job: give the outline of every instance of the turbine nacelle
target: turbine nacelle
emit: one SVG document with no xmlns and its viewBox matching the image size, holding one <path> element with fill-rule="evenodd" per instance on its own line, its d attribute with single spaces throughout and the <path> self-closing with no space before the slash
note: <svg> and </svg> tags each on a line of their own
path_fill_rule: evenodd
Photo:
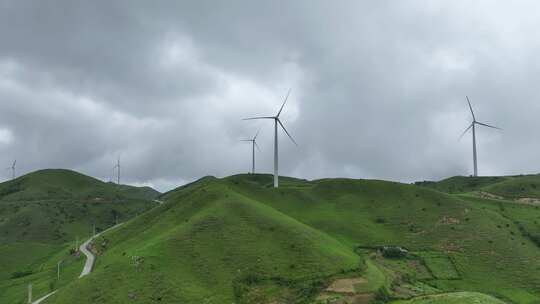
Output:
<svg viewBox="0 0 540 304">
<path fill-rule="evenodd" d="M 469 99 L 467 95 L 466 97 L 468 104 L 473 120 L 471 123 L 463 133 L 461 134 L 460 139 L 466 134 L 468 130 L 470 130 L 473 126 L 478 125 L 479 125 L 495 129 L 502 130 L 501 128 L 477 121 L 471 104 Z"/>
</svg>

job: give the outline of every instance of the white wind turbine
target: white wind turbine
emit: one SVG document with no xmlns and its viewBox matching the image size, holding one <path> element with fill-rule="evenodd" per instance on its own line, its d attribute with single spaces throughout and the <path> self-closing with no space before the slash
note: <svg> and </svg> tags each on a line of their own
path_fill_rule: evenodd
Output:
<svg viewBox="0 0 540 304">
<path fill-rule="evenodd" d="M 479 125 L 491 128 L 502 130 L 503 129 L 483 123 L 477 121 L 474 114 L 473 109 L 469 100 L 468 96 L 466 96 L 467 101 L 472 115 L 473 120 L 471 124 L 469 126 L 462 134 L 460 138 L 461 138 L 465 135 L 468 130 L 472 128 L 473 150 L 473 155 L 474 173 L 474 177 L 478 176 L 477 156 L 476 139 L 476 125 Z"/>
<path fill-rule="evenodd" d="M 243 119 L 245 120 L 266 119 L 270 119 L 274 120 L 274 178 L 274 186 L 276 189 L 279 185 L 278 178 L 278 123 L 287 135 L 295 145 L 297 145 L 296 141 L 292 137 L 286 129 L 281 121 L 279 117 L 286 103 L 290 93 L 292 89 L 289 89 L 287 94 L 281 107 L 275 116 L 254 117 Z"/>
<path fill-rule="evenodd" d="M 260 150 L 256 142 L 257 137 L 258 137 L 260 131 L 260 129 L 252 139 L 245 139 L 240 141 L 247 142 L 251 142 L 252 144 L 252 174 L 255 174 L 255 146 L 260 152 Z"/>
<path fill-rule="evenodd" d="M 6 168 L 6 170 L 11 170 L 12 172 L 12 179 L 15 179 L 16 175 L 15 177 L 16 167 L 16 162 L 17 162 L 15 159 L 11 167 Z"/>
<path fill-rule="evenodd" d="M 120 176 L 121 170 L 120 161 L 120 157 L 118 157 L 117 162 L 117 163 L 113 168 L 113 170 L 117 170 L 117 184 L 120 185 Z"/>
</svg>

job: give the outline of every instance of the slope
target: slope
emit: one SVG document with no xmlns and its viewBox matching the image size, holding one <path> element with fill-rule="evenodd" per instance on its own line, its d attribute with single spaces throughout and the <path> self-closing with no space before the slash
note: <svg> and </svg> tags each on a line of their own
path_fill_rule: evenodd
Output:
<svg viewBox="0 0 540 304">
<path fill-rule="evenodd" d="M 444 280 L 430 279 L 430 285 L 445 290 L 475 290 L 511 299 L 516 293 L 534 294 L 530 297 L 540 301 L 540 268 L 529 266 L 540 257 L 539 247 L 527 236 L 520 232 L 520 227 L 516 220 L 462 198 L 448 195 L 418 186 L 383 181 L 365 180 L 331 179 L 306 182 L 301 186 L 283 187 L 277 192 L 261 186 L 266 185 L 270 176 L 259 176 L 255 178 L 236 176 L 228 179 L 229 185 L 244 194 L 269 205 L 278 210 L 351 246 L 355 245 L 365 247 L 391 245 L 403 246 L 412 251 L 444 253 L 455 266 L 459 279 Z M 539 209 L 530 209 L 529 214 L 538 218 L 540 214 Z"/>
<path fill-rule="evenodd" d="M 119 221 L 123 221 L 156 205 L 151 198 L 158 192 L 154 190 L 109 184 L 73 171 L 56 169 L 37 171 L 0 184 L 0 302 L 9 302 L 13 303 L 24 300 L 26 284 L 34 281 L 36 296 L 44 293 L 55 285 L 56 263 L 62 259 L 66 274 L 71 270 L 74 275 L 81 261 L 70 254 L 69 250 L 74 247 L 78 237 L 81 241 L 92 233 L 94 224 L 97 232 Z"/>
<path fill-rule="evenodd" d="M 531 267 L 540 256 L 540 249 L 531 238 L 522 233 L 516 219 L 468 199 L 413 185 L 371 180 L 329 179 L 311 181 L 283 178 L 280 189 L 272 189 L 272 177 L 268 175 L 240 175 L 221 179 L 208 177 L 165 194 L 163 198 L 167 203 L 134 220 L 114 233 L 108 234 L 98 243 L 103 255 L 99 258 L 96 272 L 86 280 L 74 283 L 54 296 L 55 303 L 70 303 L 76 300 L 82 303 L 158 303 L 200 303 L 203 299 L 208 303 L 238 302 L 243 303 L 269 303 L 284 296 L 288 303 L 308 303 L 329 284 L 329 275 L 347 272 L 357 266 L 363 271 L 361 259 L 350 254 L 353 250 L 370 259 L 370 264 L 377 264 L 387 276 L 385 285 L 390 298 L 403 296 L 405 288 L 435 292 L 446 292 L 460 290 L 481 292 L 518 303 L 535 303 L 540 301 L 540 267 Z M 409 250 L 411 256 L 403 262 L 382 259 L 375 250 L 386 246 L 400 246 Z M 528 213 L 540 216 L 539 210 L 532 208 Z"/>
<path fill-rule="evenodd" d="M 436 182 L 424 181 L 426 182 L 417 182 L 416 185 L 431 188 L 438 191 L 453 194 L 476 192 L 488 193 L 496 197 L 507 199 L 540 199 L 540 175 L 519 175 L 515 176 L 493 177 L 470 177 L 456 176 Z"/>
<path fill-rule="evenodd" d="M 60 291 L 52 298 L 54 303 L 125 303 L 131 301 L 138 303 L 228 303 L 250 299 L 273 298 L 282 302 L 297 302 L 309 297 L 319 278 L 360 268 L 361 260 L 353 251 L 325 234 L 315 230 L 265 205 L 230 190 L 223 182 L 216 179 L 207 178 L 189 187 L 168 193 L 164 198 L 167 203 L 131 221 L 116 231 L 106 235 L 96 244 L 106 244 L 97 250 L 103 253 L 98 259 L 95 272 L 88 278 L 74 283 Z M 277 287 L 288 291 L 274 294 Z"/>
<path fill-rule="evenodd" d="M 481 190 L 484 187 L 500 182 L 505 181 L 508 177 L 484 177 L 462 176 L 454 176 L 437 182 L 431 181 L 416 182 L 415 185 L 420 186 L 427 187 L 439 191 L 452 194 L 457 193 L 463 193 Z"/>
</svg>

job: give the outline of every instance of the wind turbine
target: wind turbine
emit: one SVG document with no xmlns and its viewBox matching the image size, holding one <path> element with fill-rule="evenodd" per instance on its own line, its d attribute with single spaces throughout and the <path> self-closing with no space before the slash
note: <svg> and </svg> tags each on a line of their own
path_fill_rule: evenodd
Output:
<svg viewBox="0 0 540 304">
<path fill-rule="evenodd" d="M 117 163 L 113 168 L 113 170 L 117 169 L 117 184 L 120 185 L 120 176 L 121 170 L 120 161 L 120 157 L 118 157 L 117 162 Z"/>
<path fill-rule="evenodd" d="M 473 109 L 469 100 L 468 96 L 466 96 L 467 101 L 472 115 L 473 120 L 471 124 L 469 126 L 462 134 L 460 138 L 461 138 L 466 134 L 468 130 L 472 128 L 473 148 L 473 153 L 474 173 L 474 177 L 478 176 L 477 158 L 476 137 L 476 125 L 479 125 L 491 128 L 502 130 L 503 129 L 483 123 L 477 121 L 475 117 Z"/>
<path fill-rule="evenodd" d="M 6 170 L 12 170 L 12 179 L 15 179 L 15 175 L 16 163 L 17 162 L 15 159 L 11 167 L 6 168 Z"/>
<path fill-rule="evenodd" d="M 278 179 L 278 123 L 287 135 L 295 145 L 297 145 L 296 141 L 292 137 L 284 126 L 279 117 L 286 103 L 292 89 L 289 89 L 283 103 L 281 107 L 275 116 L 254 117 L 243 119 L 245 120 L 266 119 L 270 119 L 274 120 L 274 136 L 275 134 L 274 141 L 274 188 L 278 188 L 279 184 Z"/>
<path fill-rule="evenodd" d="M 260 152 L 260 150 L 256 142 L 257 137 L 258 137 L 260 131 L 260 129 L 252 139 L 245 139 L 240 141 L 247 142 L 251 142 L 252 144 L 252 174 L 255 174 L 255 146 Z"/>
</svg>

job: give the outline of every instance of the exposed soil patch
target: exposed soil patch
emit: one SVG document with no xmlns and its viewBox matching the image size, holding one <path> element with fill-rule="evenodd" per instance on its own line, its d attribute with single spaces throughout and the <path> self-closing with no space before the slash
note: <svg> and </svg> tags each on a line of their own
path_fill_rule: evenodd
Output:
<svg viewBox="0 0 540 304">
<path fill-rule="evenodd" d="M 516 199 L 515 201 L 520 203 L 527 204 L 536 205 L 540 205 L 540 199 L 536 198 L 518 198 L 520 199 Z"/>
<path fill-rule="evenodd" d="M 521 198 L 513 199 L 513 202 L 525 204 L 536 205 L 540 205 L 540 198 L 534 198 L 525 197 Z M 507 200 L 512 200 L 511 198 L 507 198 L 487 192 L 481 191 L 476 192 L 476 193 L 479 197 L 484 198 L 490 199 Z"/>
<path fill-rule="evenodd" d="M 460 220 L 452 217 L 444 216 L 440 221 L 439 219 L 439 224 L 446 225 L 452 225 L 459 224 L 460 222 Z"/>
<path fill-rule="evenodd" d="M 476 191 L 477 195 L 482 198 L 495 199 L 504 200 L 505 198 L 501 196 L 496 195 L 488 192 L 482 191 Z"/>
<path fill-rule="evenodd" d="M 324 293 L 317 298 L 315 303 L 319 303 L 346 304 L 366 304 L 370 303 L 374 298 L 374 294 L 367 294 L 345 295 L 339 295 Z"/>
<path fill-rule="evenodd" d="M 339 279 L 333 282 L 326 290 L 326 291 L 339 293 L 345 293 L 350 294 L 355 293 L 355 286 L 359 284 L 367 284 L 367 280 L 363 278 L 348 278 L 344 279 Z"/>
</svg>

